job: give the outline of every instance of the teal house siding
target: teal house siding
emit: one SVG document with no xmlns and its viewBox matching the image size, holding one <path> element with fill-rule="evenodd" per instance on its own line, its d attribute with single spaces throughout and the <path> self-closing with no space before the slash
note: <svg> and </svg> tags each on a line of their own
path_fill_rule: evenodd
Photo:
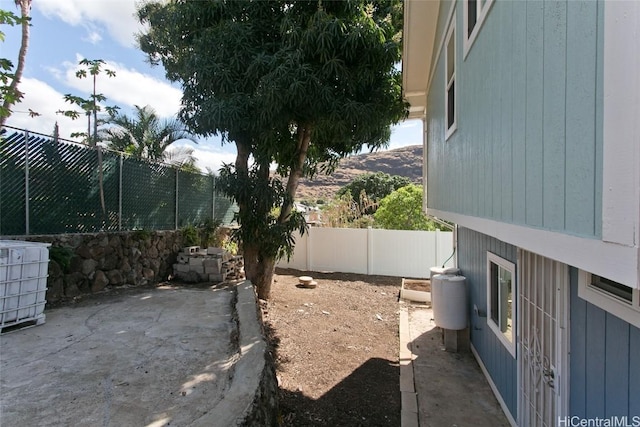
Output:
<svg viewBox="0 0 640 427">
<path fill-rule="evenodd" d="M 570 394 L 569 411 L 570 415 L 582 418 L 603 418 L 629 416 L 629 426 L 634 416 L 640 416 L 640 366 L 637 362 L 637 356 L 640 352 L 640 330 L 615 316 L 578 297 L 578 270 L 571 267 L 570 276 L 571 293 L 570 298 L 570 340 L 571 344 L 570 357 Z"/>
<path fill-rule="evenodd" d="M 487 250 L 515 264 L 517 260 L 517 251 L 515 247 L 483 234 L 464 228 L 458 228 L 458 265 L 461 270 L 461 274 L 466 277 L 469 294 L 470 305 L 468 309 L 471 314 L 470 331 L 471 342 L 487 370 L 487 371 L 513 417 L 517 419 L 517 363 L 487 324 L 487 318 L 474 314 L 473 305 L 486 312 L 487 302 L 486 276 Z"/>
<path fill-rule="evenodd" d="M 603 3 L 599 1 L 494 1 L 466 58 L 464 54 L 462 2 L 456 2 L 454 17 L 456 28 L 456 86 L 457 130 L 445 141 L 445 101 L 444 48 L 438 51 L 427 100 L 427 208 L 593 238 L 601 238 L 602 194 Z M 440 8 L 437 34 L 441 39 L 445 34 L 451 3 L 443 3 Z"/>
</svg>

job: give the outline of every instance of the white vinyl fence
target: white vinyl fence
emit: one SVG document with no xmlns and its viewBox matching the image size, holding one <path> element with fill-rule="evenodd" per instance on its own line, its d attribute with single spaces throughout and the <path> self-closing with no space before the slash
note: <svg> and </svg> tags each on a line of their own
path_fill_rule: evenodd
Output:
<svg viewBox="0 0 640 427">
<path fill-rule="evenodd" d="M 289 268 L 307 271 L 355 273 L 413 278 L 426 278 L 430 276 L 430 268 L 436 266 L 454 267 L 453 247 L 453 232 L 435 231 L 408 231 L 372 229 L 322 228 L 311 227 L 304 236 L 297 236 L 294 254 L 289 262 L 285 259 L 279 262 L 278 267 Z"/>
</svg>

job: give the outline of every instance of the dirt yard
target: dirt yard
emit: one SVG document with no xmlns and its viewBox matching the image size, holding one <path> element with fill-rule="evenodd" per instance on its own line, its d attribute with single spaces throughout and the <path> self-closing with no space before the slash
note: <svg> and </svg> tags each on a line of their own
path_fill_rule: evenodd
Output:
<svg viewBox="0 0 640 427">
<path fill-rule="evenodd" d="M 277 269 L 270 301 L 263 305 L 263 315 L 272 344 L 279 382 L 281 422 L 283 426 L 399 426 L 401 403 L 399 388 L 399 373 L 398 300 L 401 278 L 336 273 L 332 275 Z M 312 276 L 317 283 L 317 287 L 312 289 L 300 287 L 298 277 L 303 275 Z"/>
</svg>

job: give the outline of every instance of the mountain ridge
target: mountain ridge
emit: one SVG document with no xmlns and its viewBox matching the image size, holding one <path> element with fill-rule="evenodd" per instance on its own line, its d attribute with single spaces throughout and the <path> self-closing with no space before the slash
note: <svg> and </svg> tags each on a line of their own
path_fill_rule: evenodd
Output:
<svg viewBox="0 0 640 427">
<path fill-rule="evenodd" d="M 422 184 L 422 159 L 423 149 L 422 145 L 412 145 L 389 150 L 355 155 L 342 159 L 334 172 L 330 175 L 318 174 L 312 180 L 305 178 L 301 180 L 296 196 L 296 200 L 307 200 L 315 202 L 321 199 L 325 201 L 331 200 L 339 189 L 349 183 L 360 174 L 381 172 L 393 175 L 397 175 L 409 178 L 414 184 Z"/>
</svg>

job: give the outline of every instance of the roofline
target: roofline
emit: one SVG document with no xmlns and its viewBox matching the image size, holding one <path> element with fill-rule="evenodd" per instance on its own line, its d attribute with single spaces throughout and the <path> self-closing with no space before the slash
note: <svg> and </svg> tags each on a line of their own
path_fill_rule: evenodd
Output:
<svg viewBox="0 0 640 427">
<path fill-rule="evenodd" d="M 426 101 L 434 53 L 436 49 L 436 33 L 440 4 L 440 0 L 404 0 L 403 54 L 402 64 L 403 80 L 403 96 L 410 104 L 409 119 L 416 119 L 426 117 Z"/>
</svg>

